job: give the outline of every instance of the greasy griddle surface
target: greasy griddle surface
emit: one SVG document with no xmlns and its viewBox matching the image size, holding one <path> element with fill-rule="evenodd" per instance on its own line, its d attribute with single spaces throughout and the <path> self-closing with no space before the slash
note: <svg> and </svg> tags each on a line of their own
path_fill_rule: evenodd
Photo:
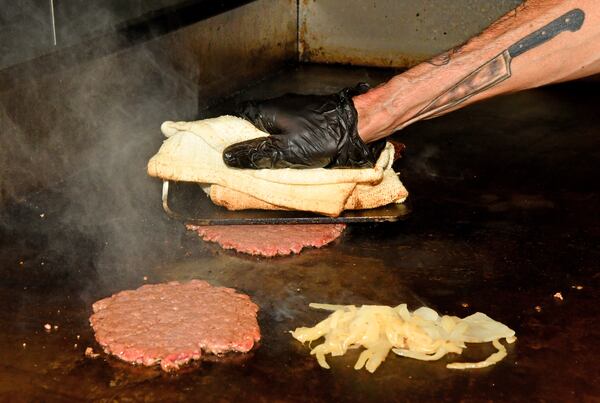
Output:
<svg viewBox="0 0 600 403">
<path fill-rule="evenodd" d="M 600 317 L 599 291 L 600 195 L 600 124 L 598 83 L 572 83 L 503 97 L 406 128 L 401 137 L 408 147 L 400 167 L 413 203 L 413 213 L 403 223 L 351 225 L 339 243 L 323 249 L 308 250 L 297 256 L 268 259 L 241 256 L 199 243 L 197 237 L 187 235 L 184 226 L 167 218 L 157 200 L 161 185 L 145 175 L 143 166 L 157 145 L 131 148 L 129 158 L 115 158 L 94 175 L 83 169 L 56 186 L 0 210 L 0 266 L 3 275 L 0 287 L 0 400 L 19 399 L 33 401 L 85 400 L 208 401 L 458 401 L 587 401 L 598 400 Z M 174 377 L 157 369 L 139 368 L 103 356 L 94 360 L 83 358 L 85 346 L 96 346 L 88 321 L 93 301 L 143 284 L 198 278 L 248 294 L 260 307 L 261 346 L 243 357 L 229 356 L 195 365 Z M 308 309 L 309 302 L 398 304 L 406 301 L 412 309 L 424 303 L 445 314 L 467 315 L 479 310 L 515 329 L 519 338 L 499 365 L 478 371 L 449 371 L 445 361 L 427 363 L 390 356 L 374 375 L 352 370 L 358 351 L 330 360 L 331 371 L 320 369 L 312 356 L 286 332 L 297 326 L 316 323 L 326 314 Z M 275 96 L 287 91 L 330 92 L 362 80 L 375 84 L 391 73 L 365 69 L 305 67 L 262 83 L 259 90 L 243 93 L 240 97 Z M 129 116 L 144 116 L 146 111 L 139 104 L 106 104 L 107 108 L 121 108 Z M 463 359 L 467 361 L 487 356 L 493 348 L 475 346 Z M 156 126 L 144 127 L 141 119 L 140 135 L 159 134 Z M 59 326 L 45 333 L 45 323 Z M 563 300 L 552 297 L 561 291 Z M 212 110 L 216 116 L 227 110 Z"/>
</svg>

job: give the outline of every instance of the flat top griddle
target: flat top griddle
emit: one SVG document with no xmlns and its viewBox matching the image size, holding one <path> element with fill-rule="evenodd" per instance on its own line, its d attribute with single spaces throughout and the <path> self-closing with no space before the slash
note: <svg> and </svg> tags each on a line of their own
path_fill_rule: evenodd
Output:
<svg viewBox="0 0 600 403">
<path fill-rule="evenodd" d="M 162 198 L 163 208 L 169 217 L 187 223 L 199 225 L 237 225 L 284 224 L 313 224 L 356 223 L 391 222 L 405 219 L 410 212 L 410 207 L 405 204 L 391 204 L 373 209 L 346 211 L 336 218 L 302 211 L 250 210 L 230 211 L 220 206 L 215 205 L 197 183 L 163 181 L 163 187 Z"/>
<path fill-rule="evenodd" d="M 159 202 L 160 182 L 146 176 L 143 168 L 158 144 L 119 146 L 128 158 L 116 157 L 98 167 L 78 170 L 58 185 L 0 210 L 0 401 L 235 401 L 260 402 L 517 401 L 599 401 L 599 337 L 600 188 L 599 83 L 565 83 L 500 97 L 404 129 L 400 137 L 408 149 L 398 168 L 411 192 L 412 214 L 404 222 L 351 225 L 337 241 L 322 249 L 309 249 L 297 255 L 270 259 L 236 254 L 205 242 L 166 216 Z M 133 366 L 105 356 L 90 360 L 83 355 L 87 345 L 100 352 L 88 322 L 95 300 L 145 284 L 195 279 L 245 292 L 260 306 L 261 346 L 247 355 L 219 357 L 199 363 L 178 374 L 164 374 L 160 369 Z M 331 371 L 320 368 L 308 350 L 287 333 L 296 327 L 315 324 L 327 315 L 308 308 L 310 302 L 394 305 L 405 301 L 412 309 L 424 304 L 444 313 L 463 317 L 480 310 L 516 330 L 518 341 L 509 347 L 508 357 L 493 367 L 469 371 L 449 371 L 444 364 L 454 360 L 481 359 L 493 351 L 490 346 L 472 346 L 460 357 L 448 357 L 439 362 L 421 362 L 390 355 L 374 375 L 352 369 L 360 351 L 330 359 Z M 329 91 L 361 81 L 375 82 L 379 70 L 333 66 L 301 66 L 240 95 L 247 99 L 274 96 L 286 91 Z M 98 117 L 151 116 L 157 110 L 126 97 L 121 101 L 99 103 Z M 23 113 L 24 117 L 45 116 L 49 98 L 39 97 Z M 157 129 L 155 121 L 140 119 L 146 126 L 127 134 L 141 140 Z M 111 73 L 100 86 L 114 88 L 130 81 Z M 89 123 L 70 115 L 63 117 L 80 124 L 82 135 L 89 131 Z M 46 323 L 59 326 L 48 333 L 43 329 Z M 124 72 L 138 76 L 136 68 Z M 559 291 L 564 300 L 552 297 Z M 159 84 L 153 90 L 166 91 Z"/>
</svg>

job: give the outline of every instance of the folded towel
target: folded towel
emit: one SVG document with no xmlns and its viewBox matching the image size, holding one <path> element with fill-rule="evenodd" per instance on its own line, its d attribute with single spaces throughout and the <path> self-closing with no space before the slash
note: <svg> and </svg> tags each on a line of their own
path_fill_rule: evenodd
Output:
<svg viewBox="0 0 600 403">
<path fill-rule="evenodd" d="M 395 202 L 399 203 L 405 200 L 408 193 L 391 167 L 393 163 L 394 147 L 388 143 L 373 168 L 350 169 L 272 169 L 250 170 L 226 167 L 222 159 L 222 151 L 230 144 L 267 135 L 245 120 L 230 115 L 216 118 L 190 122 L 164 122 L 160 129 L 167 138 L 156 155 L 151 158 L 148 164 L 148 174 L 167 180 L 197 182 L 204 185 L 213 202 L 233 210 L 246 209 L 279 209 L 311 211 L 337 217 L 344 209 L 357 209 L 372 208 Z"/>
</svg>

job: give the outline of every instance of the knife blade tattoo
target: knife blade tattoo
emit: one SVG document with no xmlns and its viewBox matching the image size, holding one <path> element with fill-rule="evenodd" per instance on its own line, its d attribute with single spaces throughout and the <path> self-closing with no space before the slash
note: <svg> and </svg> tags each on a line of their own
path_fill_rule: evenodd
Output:
<svg viewBox="0 0 600 403">
<path fill-rule="evenodd" d="M 579 30 L 583 24 L 586 14 L 580 9 L 574 9 L 559 17 L 543 27 L 526 36 L 483 64 L 437 97 L 417 114 L 415 118 L 425 119 L 438 116 L 443 112 L 456 106 L 475 95 L 484 91 L 506 80 L 512 75 L 510 67 L 512 59 L 552 39 L 564 31 L 574 32 Z M 437 66 L 446 65 L 457 49 L 453 49 L 428 62 Z"/>
</svg>

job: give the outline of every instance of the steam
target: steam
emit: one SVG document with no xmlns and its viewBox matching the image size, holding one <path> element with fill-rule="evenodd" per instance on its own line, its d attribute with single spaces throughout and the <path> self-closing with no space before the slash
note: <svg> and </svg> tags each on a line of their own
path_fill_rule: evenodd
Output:
<svg viewBox="0 0 600 403">
<path fill-rule="evenodd" d="M 142 43 L 125 43 L 129 37 L 104 37 L 96 43 L 77 34 L 84 32 L 93 35 L 110 31 L 129 18 L 121 12 L 133 5 L 86 3 L 79 14 L 76 6 L 54 1 L 71 9 L 74 19 L 68 20 L 65 9 L 55 9 L 58 48 L 65 60 L 50 56 L 51 64 L 43 64 L 44 58 L 32 63 L 38 71 L 27 75 L 25 68 L 14 83 L 0 73 L 0 130 L 3 136 L 0 158 L 2 173 L 0 185 L 0 203 L 4 206 L 17 203 L 18 215 L 0 210 L 0 230 L 24 240 L 36 235 L 48 243 L 33 244 L 28 250 L 39 255 L 38 263 L 48 251 L 69 259 L 99 281 L 112 287 L 109 291 L 140 283 L 128 283 L 124 278 L 143 279 L 146 270 L 180 256 L 183 227 L 167 218 L 161 208 L 159 180 L 147 176 L 146 163 L 164 141 L 159 127 L 164 120 L 194 120 L 207 113 L 199 109 L 220 101 L 222 96 L 239 90 L 241 86 L 279 68 L 294 53 L 296 10 L 285 2 L 269 4 L 283 17 L 289 17 L 286 23 L 274 22 L 257 31 L 255 21 L 264 14 L 265 2 L 250 3 L 196 24 L 164 34 L 164 26 L 155 38 Z M 139 16 L 155 8 L 185 7 L 186 1 L 162 0 L 139 5 Z M 71 52 L 73 45 L 87 40 L 85 51 Z M 77 59 L 89 50 L 97 57 Z M 139 38 L 147 33 L 133 30 L 128 33 Z M 46 42 L 52 42 L 52 30 L 48 26 Z M 60 268 L 68 274 L 81 268 Z M 227 25 L 236 25 L 234 30 L 221 30 Z M 74 244 L 74 240 L 83 240 L 84 247 Z M 0 23 L 4 17 L 4 8 L 0 13 Z M 167 28 L 176 27 L 170 21 Z M 41 75 L 38 66 L 46 70 Z M 62 66 L 53 66 L 55 60 Z"/>
<path fill-rule="evenodd" d="M 163 120 L 190 120 L 196 117 L 198 105 L 198 87 L 179 70 L 173 56 L 166 56 L 157 42 L 149 41 L 118 53 L 62 68 L 42 76 L 29 76 L 24 82 L 0 94 L 0 130 L 4 140 L 0 151 L 0 203 L 24 202 L 32 205 L 31 221 L 46 217 L 38 231 L 48 235 L 49 249 L 67 254 L 91 254 L 88 259 L 100 282 L 111 284 L 116 276 L 127 276 L 129 272 L 143 270 L 142 263 L 159 257 L 157 242 L 162 244 L 180 227 L 165 218 L 160 206 L 160 182 L 146 175 L 146 162 L 157 150 L 163 139 L 159 129 Z M 24 224 L 14 217 L 0 214 L 0 226 L 13 229 Z M 94 247 L 90 250 L 75 251 L 69 240 L 74 238 L 88 240 Z M 46 199 L 49 192 L 60 194 L 60 203 Z M 68 233 L 65 237 L 53 236 L 57 233 Z M 62 270 L 79 270 L 74 267 Z"/>
<path fill-rule="evenodd" d="M 65 218 L 84 233 L 104 244 L 102 251 L 95 263 L 101 272 L 116 270 L 143 270 L 140 263 L 156 258 L 158 248 L 155 242 L 163 243 L 175 224 L 166 220 L 160 209 L 160 194 L 158 181 L 146 175 L 146 164 L 151 155 L 155 153 L 163 140 L 159 127 L 163 120 L 193 120 L 197 106 L 197 90 L 165 61 L 144 47 L 134 51 L 107 58 L 92 66 L 82 74 L 80 84 L 66 99 L 66 104 L 86 132 L 77 134 L 92 138 L 92 142 L 81 150 L 76 164 L 81 167 L 65 191 L 68 198 L 76 202 L 74 211 L 66 211 Z"/>
<path fill-rule="evenodd" d="M 411 159 L 410 166 L 411 164 L 411 170 L 415 172 L 415 174 L 425 177 L 437 177 L 438 173 L 432 161 L 436 159 L 438 155 L 439 151 L 438 147 L 434 145 L 426 145 L 420 151 L 418 155 Z"/>
</svg>

